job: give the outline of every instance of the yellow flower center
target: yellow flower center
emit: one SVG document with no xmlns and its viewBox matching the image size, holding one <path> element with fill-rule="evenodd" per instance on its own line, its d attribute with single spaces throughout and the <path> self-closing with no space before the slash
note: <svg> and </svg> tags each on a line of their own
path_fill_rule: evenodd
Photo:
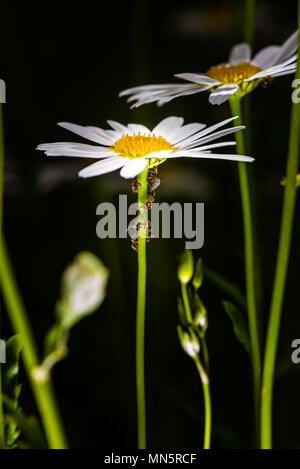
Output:
<svg viewBox="0 0 300 469">
<path fill-rule="evenodd" d="M 146 135 L 139 132 L 136 134 L 134 133 L 133 135 L 123 134 L 120 139 L 115 142 L 111 147 L 112 150 L 116 152 L 122 156 L 130 158 L 137 158 L 145 156 L 150 153 L 160 151 L 173 149 L 173 146 L 162 137 L 161 136 L 157 137 L 153 134 Z"/>
<path fill-rule="evenodd" d="M 212 67 L 206 72 L 206 76 L 207 76 L 225 84 L 238 84 L 263 70 L 249 62 L 242 62 L 242 63 L 234 65 L 221 64 L 221 65 Z"/>
</svg>

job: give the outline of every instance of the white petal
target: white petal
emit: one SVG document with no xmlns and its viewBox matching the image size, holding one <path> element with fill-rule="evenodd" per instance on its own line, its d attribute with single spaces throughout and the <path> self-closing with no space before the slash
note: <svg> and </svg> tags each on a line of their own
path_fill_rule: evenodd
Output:
<svg viewBox="0 0 300 469">
<path fill-rule="evenodd" d="M 139 132 L 142 134 L 148 134 L 152 132 L 146 127 L 146 126 L 138 124 L 128 124 L 127 127 L 127 131 L 137 134 Z"/>
<path fill-rule="evenodd" d="M 251 47 L 246 43 L 242 43 L 237 45 L 232 49 L 230 54 L 229 61 L 232 64 L 237 64 L 243 62 L 250 61 L 251 57 Z"/>
<path fill-rule="evenodd" d="M 296 64 L 292 64 L 287 66 L 281 65 L 275 66 L 262 71 L 254 75 L 245 81 L 252 81 L 257 79 L 276 75 L 277 74 L 282 72 L 291 71 L 290 73 L 293 73 L 296 69 Z"/>
<path fill-rule="evenodd" d="M 178 97 L 199 93 L 211 88 L 211 86 L 199 86 L 195 84 L 183 84 L 181 85 L 177 85 L 173 88 L 164 89 L 157 91 L 149 91 L 135 94 L 130 97 L 126 102 L 130 102 L 137 101 L 130 108 L 135 108 L 147 103 L 157 102 L 160 106 Z"/>
<path fill-rule="evenodd" d="M 157 104 L 159 107 L 166 103 L 167 103 L 176 98 L 179 97 L 187 96 L 203 92 L 211 89 L 211 86 L 201 87 L 194 85 L 196 86 L 192 89 L 178 92 L 178 94 L 175 94 L 171 96 L 157 100 Z"/>
<path fill-rule="evenodd" d="M 125 126 L 122 124 L 112 120 L 107 120 L 107 122 L 114 130 L 123 132 L 126 131 L 126 126 Z"/>
<path fill-rule="evenodd" d="M 251 157 L 242 155 L 238 155 L 220 154 L 211 154 L 207 157 L 213 159 L 218 159 L 236 161 L 247 162 L 251 162 L 255 161 L 255 159 Z"/>
<path fill-rule="evenodd" d="M 231 146 L 236 146 L 236 141 L 231 141 L 233 142 L 225 142 L 217 143 L 205 146 L 200 146 L 188 148 L 180 148 L 176 151 L 174 151 L 164 157 L 167 158 L 174 158 L 182 156 L 183 153 L 188 155 L 190 154 L 191 156 L 196 153 L 206 153 L 210 155 L 211 151 L 207 151 L 215 148 L 219 148 Z"/>
<path fill-rule="evenodd" d="M 290 57 L 296 53 L 298 46 L 298 31 L 295 31 L 284 43 L 281 47 L 280 50 L 274 60 L 274 65 L 279 64 Z"/>
<path fill-rule="evenodd" d="M 218 88 L 213 92 L 211 93 L 209 98 L 209 102 L 214 105 L 219 105 L 225 102 L 233 95 L 238 91 L 239 87 L 240 86 L 236 85 L 232 84 L 233 85 L 224 85 Z"/>
<path fill-rule="evenodd" d="M 127 179 L 136 177 L 138 174 L 144 170 L 148 163 L 147 159 L 143 158 L 134 158 L 125 164 L 120 173 L 121 176 Z"/>
<path fill-rule="evenodd" d="M 38 145 L 37 150 L 41 150 L 45 152 L 47 156 L 66 156 L 88 158 L 96 158 L 109 157 L 115 154 L 111 149 L 104 147 L 90 145 L 70 142 L 59 142 L 55 143 L 50 143 Z"/>
<path fill-rule="evenodd" d="M 294 70 L 291 70 L 279 72 L 276 73 L 271 75 L 273 78 L 276 78 L 292 74 L 296 72 L 296 66 Z"/>
<path fill-rule="evenodd" d="M 182 73 L 180 74 L 176 74 L 175 77 L 179 78 L 199 84 L 216 86 L 217 85 L 221 83 L 207 76 L 202 74 L 186 73 Z"/>
<path fill-rule="evenodd" d="M 168 117 L 164 119 L 153 129 L 153 133 L 157 136 L 161 135 L 163 138 L 167 139 L 169 135 L 175 131 L 175 130 L 180 128 L 183 125 L 184 119 L 180 117 L 175 117 L 171 116 L 173 117 Z"/>
<path fill-rule="evenodd" d="M 290 63 L 290 61 L 296 60 L 297 56 L 293 55 L 296 53 L 298 44 L 298 31 L 294 32 L 282 46 L 270 46 L 263 49 L 254 57 L 252 63 L 264 69 L 269 68 L 275 65 L 282 65 Z M 290 59 L 291 56 L 295 56 L 293 57 Z"/>
<path fill-rule="evenodd" d="M 272 45 L 264 48 L 259 52 L 255 55 L 251 62 L 254 65 L 264 69 L 273 65 L 275 57 L 277 56 L 280 49 L 280 48 L 281 47 Z"/>
<path fill-rule="evenodd" d="M 87 126 L 86 127 L 70 123 L 64 122 L 59 122 L 58 125 L 76 134 L 93 141 L 101 144 L 108 145 L 114 142 L 115 140 L 113 131 L 106 131 L 100 128 L 95 127 Z"/>
<path fill-rule="evenodd" d="M 121 97 L 143 92 L 151 92 L 163 90 L 171 90 L 178 87 L 180 85 L 174 84 L 154 84 L 149 85 L 145 85 L 129 88 L 124 90 L 119 93 L 119 97 Z"/>
<path fill-rule="evenodd" d="M 223 148 L 230 146 L 236 146 L 236 142 L 235 141 L 231 141 L 229 142 L 224 142 L 209 144 L 211 145 L 201 146 L 200 145 L 199 150 L 204 151 L 210 150 L 216 148 L 220 148 L 225 147 Z M 194 148 L 193 151 L 197 150 L 197 148 Z"/>
<path fill-rule="evenodd" d="M 237 117 L 233 117 L 228 119 L 227 119 L 207 128 L 204 129 L 190 137 L 180 142 L 179 146 L 185 147 L 186 145 L 191 143 L 197 140 L 201 139 L 205 136 L 209 134 L 212 134 L 212 138 L 214 136 L 213 132 L 219 128 L 224 126 L 236 119 L 237 119 Z M 221 132 L 225 132 L 229 129 L 226 129 Z"/>
<path fill-rule="evenodd" d="M 96 176 L 114 171 L 125 165 L 128 160 L 129 162 L 129 158 L 121 157 L 116 157 L 118 156 L 107 159 L 99 161 L 87 167 L 79 172 L 79 176 L 84 178 Z"/>
<path fill-rule="evenodd" d="M 185 151 L 181 151 L 175 154 L 174 152 L 174 157 L 183 157 L 200 158 L 213 159 L 230 160 L 234 161 L 253 162 L 254 158 L 248 156 L 240 155 L 222 154 L 202 153 L 201 151 L 197 152 Z"/>
<path fill-rule="evenodd" d="M 177 128 L 170 136 L 169 134 L 168 140 L 169 142 L 175 145 L 185 139 L 191 136 L 205 128 L 206 128 L 206 124 L 195 123 L 191 123 L 183 126 L 178 130 Z"/>
<path fill-rule="evenodd" d="M 292 64 L 292 65 L 282 68 L 277 69 L 277 70 L 270 73 L 271 78 L 272 77 L 283 76 L 283 74 L 292 74 L 296 72 L 297 66 L 296 64 Z"/>
<path fill-rule="evenodd" d="M 166 158 L 167 156 L 168 155 L 173 153 L 173 150 L 160 150 L 162 151 L 157 151 L 149 153 L 146 156 L 145 154 L 145 158 Z"/>
<path fill-rule="evenodd" d="M 245 126 L 237 126 L 231 128 L 225 129 L 220 131 L 206 136 L 207 137 L 202 137 L 189 142 L 189 145 L 185 142 L 183 142 L 183 144 L 178 145 L 178 147 L 185 150 L 188 149 L 192 149 L 199 146 L 210 142 L 216 140 L 225 136 L 230 135 L 238 131 L 246 129 L 245 128 Z"/>
</svg>

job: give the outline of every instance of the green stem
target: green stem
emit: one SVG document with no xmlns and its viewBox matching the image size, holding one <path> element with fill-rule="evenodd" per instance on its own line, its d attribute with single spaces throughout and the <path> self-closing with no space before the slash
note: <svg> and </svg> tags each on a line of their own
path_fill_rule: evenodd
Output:
<svg viewBox="0 0 300 469">
<path fill-rule="evenodd" d="M 248 319 L 251 345 L 251 352 L 253 371 L 254 393 L 257 426 L 259 427 L 259 410 L 261 378 L 261 361 L 259 332 L 257 312 L 256 287 L 255 270 L 255 260 L 254 237 L 252 209 L 248 169 L 248 164 L 243 162 L 239 162 L 238 167 L 242 206 L 245 244 L 245 265 Z M 240 126 L 242 122 L 241 102 L 239 98 L 231 97 L 230 103 L 233 116 L 240 116 L 235 121 L 235 126 Z M 237 154 L 245 154 L 245 146 L 242 132 L 236 132 Z"/>
<path fill-rule="evenodd" d="M 0 102 L 0 245 L 1 247 L 2 239 L 3 203 L 3 186 L 4 164 L 4 151 L 3 124 L 2 109 L 2 105 Z M 5 446 L 4 419 L 3 409 L 2 392 L 2 367 L 0 363 L 0 449 L 3 449 Z M 1 330 L 2 315 L 0 315 L 0 332 Z M 2 275 L 2 269 L 1 267 L 0 276 Z"/>
<path fill-rule="evenodd" d="M 254 44 L 254 42 L 255 22 L 256 0 L 246 0 L 245 10 L 245 30 L 244 32 L 245 40 L 252 48 Z"/>
<path fill-rule="evenodd" d="M 258 329 L 262 330 L 263 295 L 262 286 L 261 252 L 261 247 L 258 241 L 259 237 L 257 222 L 258 219 L 257 215 L 252 217 L 254 237 L 256 247 L 255 252 L 255 264 L 256 294 L 256 298 L 258 314 Z M 255 27 L 256 5 L 256 0 L 245 0 L 244 31 L 244 40 L 253 48 L 255 40 Z M 245 140 L 246 154 L 252 154 L 252 148 L 251 139 L 253 122 L 252 121 L 252 95 L 251 93 L 243 98 L 243 110 L 244 122 L 247 128 L 247 131 L 244 136 Z M 254 215 L 258 213 L 257 201 L 256 184 L 254 172 L 254 168 L 251 164 L 248 168 L 249 183 L 251 188 L 251 196 L 252 210 Z"/>
<path fill-rule="evenodd" d="M 6 249 L 4 239 L 2 239 L 1 253 L 2 265 L 2 269 L 1 284 L 7 309 L 13 328 L 16 333 L 22 334 L 23 344 L 23 349 L 22 354 L 26 371 L 32 387 L 42 420 L 49 447 L 52 449 L 65 449 L 67 445 L 61 420 L 54 395 L 51 379 L 47 373 L 37 373 L 38 369 L 41 372 L 44 370 L 39 366 L 39 360 L 31 329 L 26 314 L 17 286 Z"/>
<path fill-rule="evenodd" d="M 292 109 L 291 125 L 286 177 L 279 243 L 275 276 L 268 327 L 265 353 L 264 360 L 261 402 L 261 449 L 272 449 L 272 407 L 275 364 L 284 295 L 285 291 L 288 267 L 290 256 L 297 188 L 296 187 L 296 178 L 298 170 L 299 160 L 300 136 L 300 104 L 294 103 Z M 296 78 L 300 80 L 300 56 L 298 56 L 298 62 Z M 300 1 L 299 3 L 299 26 L 300 24 Z M 299 37 L 299 51 L 300 49 L 300 35 Z"/>
<path fill-rule="evenodd" d="M 210 449 L 211 439 L 211 420 L 212 422 L 211 413 L 212 415 L 211 408 L 211 404 L 210 389 L 209 378 L 197 355 L 194 359 L 201 380 L 203 392 L 204 400 L 204 409 L 205 417 L 204 430 L 203 449 Z"/>
<path fill-rule="evenodd" d="M 181 282 L 181 287 L 182 297 L 184 305 L 186 316 L 186 317 L 188 324 L 191 324 L 192 322 L 192 315 L 189 301 L 187 288 L 187 284 Z"/>
<path fill-rule="evenodd" d="M 139 210 L 138 219 L 139 228 L 138 233 L 138 269 L 137 292 L 136 330 L 136 381 L 137 403 L 137 416 L 138 438 L 138 449 L 146 449 L 146 420 L 145 397 L 144 355 L 145 320 L 146 280 L 146 253 L 147 231 L 147 219 L 148 215 L 145 207 L 147 200 L 147 188 L 148 166 L 143 172 L 139 174 L 137 178 L 138 182 L 138 206 Z"/>
<path fill-rule="evenodd" d="M 209 356 L 207 344 L 205 337 L 204 335 L 201 339 L 201 343 L 203 358 L 206 371 L 209 372 L 210 365 L 210 361 Z"/>
<path fill-rule="evenodd" d="M 5 442 L 4 423 L 3 405 L 2 398 L 2 366 L 0 363 L 0 449 L 4 449 L 5 447 Z"/>
</svg>

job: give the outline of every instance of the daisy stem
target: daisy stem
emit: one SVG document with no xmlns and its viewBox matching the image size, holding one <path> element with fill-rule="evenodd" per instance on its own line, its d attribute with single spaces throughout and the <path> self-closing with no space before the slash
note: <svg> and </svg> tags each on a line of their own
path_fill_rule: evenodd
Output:
<svg viewBox="0 0 300 469">
<path fill-rule="evenodd" d="M 137 403 L 137 416 L 138 438 L 138 449 L 146 449 L 146 420 L 145 397 L 144 355 L 145 320 L 146 288 L 146 253 L 147 231 L 147 225 L 148 213 L 145 207 L 147 200 L 147 187 L 148 167 L 137 176 L 138 186 L 138 206 L 139 210 L 138 219 L 138 268 L 137 291 L 136 331 L 136 381 Z"/>
<path fill-rule="evenodd" d="M 23 345 L 22 355 L 25 367 L 37 404 L 45 431 L 46 436 L 50 449 L 62 449 L 67 448 L 67 445 L 62 424 L 56 402 L 50 376 L 48 375 L 38 378 L 34 375 L 33 371 L 39 364 L 38 356 L 31 328 L 27 318 L 26 312 L 21 299 L 3 238 L 2 239 L 1 252 L 2 268 L 1 285 L 9 317 L 15 332 L 22 335 Z"/>
<path fill-rule="evenodd" d="M 246 17 L 245 26 L 245 30 L 244 37 L 245 35 L 245 40 L 252 48 L 254 44 L 255 17 L 256 5 L 256 0 L 244 0 L 246 1 L 245 12 L 245 19 Z"/>
<path fill-rule="evenodd" d="M 272 449 L 272 408 L 274 377 L 274 372 L 280 325 L 287 275 L 288 266 L 290 257 L 292 234 L 297 192 L 296 179 L 299 163 L 300 135 L 300 104 L 294 103 L 292 108 L 291 125 L 289 144 L 289 150 L 286 173 L 286 179 L 284 195 L 277 261 L 268 327 L 264 361 L 261 400 L 261 449 Z M 298 62 L 296 75 L 296 79 L 300 80 L 300 55 L 298 55 Z M 300 0 L 299 2 L 299 27 L 300 25 Z M 300 46 L 300 34 L 299 36 L 299 48 Z"/>
<path fill-rule="evenodd" d="M 2 242 L 2 231 L 3 209 L 3 187 L 4 165 L 4 146 L 3 129 L 2 106 L 0 102 L 0 246 Z M 5 448 L 5 443 L 4 422 L 3 406 L 2 397 L 2 366 L 0 363 L 0 449 Z M 0 314 L 0 334 L 1 332 L 1 320 L 2 318 Z M 2 276 L 2 266 L 0 274 Z"/>
<path fill-rule="evenodd" d="M 210 389 L 209 378 L 198 356 L 197 355 L 194 359 L 199 375 L 201 380 L 204 400 L 204 413 L 205 415 L 204 432 L 203 449 L 210 449 L 211 437 L 211 420 L 212 422 L 211 414 L 212 416 L 211 407 L 211 402 Z"/>
<path fill-rule="evenodd" d="M 257 313 L 256 287 L 255 270 L 255 257 L 253 219 L 251 198 L 249 178 L 248 164 L 243 162 L 239 162 L 238 166 L 241 197 L 243 216 L 245 247 L 245 264 L 246 286 L 246 292 L 248 319 L 251 347 L 251 353 L 253 373 L 255 412 L 257 428 L 259 428 L 260 389 L 261 383 L 261 359 L 259 331 Z M 231 110 L 233 116 L 239 116 L 235 121 L 235 126 L 240 126 L 242 122 L 242 117 L 241 100 L 233 96 L 230 100 Z M 237 153 L 242 155 L 245 154 L 245 147 L 243 133 L 239 131 L 235 134 L 237 146 Z"/>
</svg>

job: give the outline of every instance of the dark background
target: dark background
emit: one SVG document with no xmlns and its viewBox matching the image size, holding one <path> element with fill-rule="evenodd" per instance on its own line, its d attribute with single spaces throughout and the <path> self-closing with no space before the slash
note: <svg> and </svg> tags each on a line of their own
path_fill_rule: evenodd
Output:
<svg viewBox="0 0 300 469">
<path fill-rule="evenodd" d="M 212 65 L 225 61 L 233 44 L 243 41 L 244 1 L 132 1 L 70 4 L 59 2 L 11 4 L 3 5 L 0 33 L 1 52 L 0 56 L 1 74 L 7 85 L 7 102 L 4 106 L 6 163 L 4 230 L 20 287 L 37 340 L 41 348 L 45 333 L 53 322 L 55 301 L 59 295 L 61 272 L 80 250 L 90 250 L 102 259 L 111 273 L 106 301 L 99 311 L 76 326 L 71 335 L 69 356 L 54 371 L 54 382 L 70 445 L 74 448 L 123 448 L 136 446 L 135 358 L 136 253 L 131 249 L 129 240 L 99 240 L 96 236 L 96 206 L 103 201 L 118 203 L 118 193 L 130 193 L 130 183 L 115 173 L 88 180 L 79 179 L 76 172 L 88 162 L 70 158 L 48 159 L 34 149 L 38 143 L 56 141 L 82 141 L 56 125 L 60 120 L 106 128 L 106 119 L 142 123 L 154 127 L 159 120 L 170 115 L 181 115 L 188 122 L 200 121 L 212 124 L 229 116 L 229 106 L 211 107 L 205 94 L 177 99 L 161 108 L 153 104 L 131 111 L 125 101 L 118 98 L 118 91 L 133 85 L 174 82 L 173 74 L 183 72 L 204 72 Z M 153 240 L 148 248 L 148 283 L 146 337 L 146 377 L 149 447 L 162 448 L 198 447 L 202 441 L 202 400 L 201 385 L 192 361 L 181 351 L 176 334 L 178 285 L 176 275 L 178 257 L 184 248 L 184 240 Z M 205 247 L 194 255 L 243 288 L 243 237 L 236 163 L 220 161 L 177 159 L 159 167 L 161 185 L 156 194 L 156 202 L 205 202 Z M 281 181 L 285 170 L 291 100 L 291 76 L 277 79 L 268 89 L 259 88 L 252 96 L 254 170 L 258 196 L 258 221 L 262 256 L 264 305 L 262 319 L 266 324 L 275 263 L 282 199 Z M 235 340 L 229 320 L 220 303 L 226 296 L 206 279 L 201 294 L 209 313 L 208 341 L 211 357 L 211 382 L 213 405 L 213 448 L 249 448 L 252 443 L 252 388 L 249 359 L 241 345 Z M 300 448 L 299 367 L 291 363 L 291 341 L 300 336 L 299 303 L 299 219 L 297 210 L 293 245 L 279 346 L 275 399 L 275 441 L 278 448 Z M 255 50 L 270 44 L 281 44 L 296 28 L 297 1 L 262 1 L 257 1 Z M 37 412 L 26 377 L 20 402 L 27 413 Z M 4 338 L 11 334 L 8 319 L 3 319 Z"/>
</svg>

